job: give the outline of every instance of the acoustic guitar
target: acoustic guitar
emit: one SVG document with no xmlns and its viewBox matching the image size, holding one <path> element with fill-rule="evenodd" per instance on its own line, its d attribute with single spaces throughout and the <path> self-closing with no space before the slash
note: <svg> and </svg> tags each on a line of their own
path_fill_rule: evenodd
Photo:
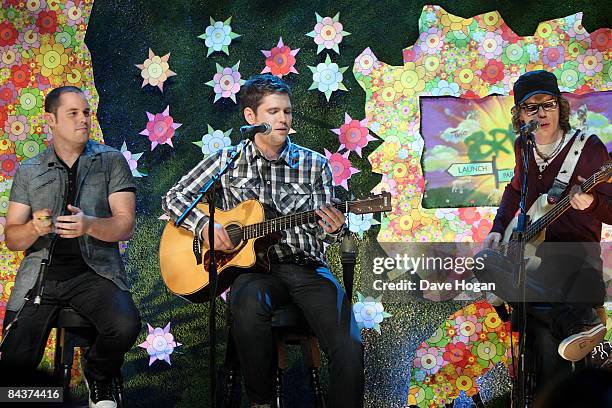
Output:
<svg viewBox="0 0 612 408">
<path fill-rule="evenodd" d="M 304 224 L 315 223 L 320 219 L 314 211 L 309 211 L 286 215 L 266 220 L 263 206 L 256 200 L 246 200 L 227 212 L 218 208 L 215 212 L 215 221 L 224 226 L 235 248 L 228 251 L 214 251 L 218 275 L 216 296 L 222 293 L 228 288 L 239 273 L 254 266 L 261 270 L 269 270 L 268 251 L 277 242 L 280 231 L 293 228 Z M 210 256 L 210 250 L 188 230 L 176 226 L 170 221 L 164 229 L 159 247 L 160 267 L 162 278 L 170 291 L 193 302 L 205 302 L 211 298 L 208 269 Z M 333 205 L 343 213 L 349 212 L 357 214 L 391 211 L 391 195 L 388 191 L 362 200 L 350 201 Z M 199 204 L 198 209 L 208 215 L 208 204 Z"/>
</svg>

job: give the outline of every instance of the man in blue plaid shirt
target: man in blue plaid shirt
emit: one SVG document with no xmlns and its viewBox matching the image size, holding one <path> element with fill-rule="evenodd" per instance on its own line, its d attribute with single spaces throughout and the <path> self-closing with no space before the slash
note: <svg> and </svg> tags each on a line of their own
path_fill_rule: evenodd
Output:
<svg viewBox="0 0 612 408">
<path fill-rule="evenodd" d="M 329 407 L 363 407 L 363 348 L 359 332 L 352 313 L 350 300 L 327 267 L 324 251 L 325 245 L 337 241 L 343 230 L 345 216 L 331 205 L 333 193 L 331 167 L 324 156 L 291 142 L 288 135 L 292 122 L 292 94 L 287 84 L 275 76 L 265 74 L 252 77 L 243 86 L 240 93 L 240 107 L 248 124 L 269 123 L 272 129 L 269 134 L 257 133 L 238 159 L 236 165 L 221 178 L 223 209 L 230 209 L 248 199 L 257 199 L 264 207 L 267 216 L 287 215 L 315 209 L 320 219 L 317 223 L 306 224 L 282 231 L 280 240 L 268 251 L 272 269 L 269 274 L 247 270 L 233 282 L 230 308 L 233 315 L 233 335 L 243 371 L 247 392 L 253 406 L 268 406 L 272 398 L 276 348 L 270 324 L 273 311 L 280 306 L 294 302 L 302 311 L 330 360 L 331 374 L 330 378 Z M 229 147 L 218 151 L 205 159 L 173 186 L 163 199 L 162 207 L 173 218 L 177 218 L 191 204 L 201 188 L 227 161 L 235 147 Z M 208 216 L 195 208 L 182 224 L 208 245 Z M 216 251 L 232 249 L 233 245 L 224 227 L 216 222 L 214 229 Z"/>
</svg>

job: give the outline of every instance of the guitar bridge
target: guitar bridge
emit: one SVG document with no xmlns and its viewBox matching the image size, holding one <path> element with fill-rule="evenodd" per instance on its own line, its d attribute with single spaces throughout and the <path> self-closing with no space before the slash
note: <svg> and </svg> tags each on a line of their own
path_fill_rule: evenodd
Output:
<svg viewBox="0 0 612 408">
<path fill-rule="evenodd" d="M 193 252 L 196 259 L 196 264 L 199 265 L 202 263 L 202 258 L 201 247 L 199 239 L 196 237 L 194 237 L 192 246 L 193 248 Z"/>
</svg>

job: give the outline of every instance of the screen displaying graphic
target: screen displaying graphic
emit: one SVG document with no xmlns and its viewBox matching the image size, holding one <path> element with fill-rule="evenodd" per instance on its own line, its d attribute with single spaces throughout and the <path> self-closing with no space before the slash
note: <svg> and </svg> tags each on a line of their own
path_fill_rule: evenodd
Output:
<svg viewBox="0 0 612 408">
<path fill-rule="evenodd" d="M 510 111 L 513 105 L 513 96 L 491 96 L 481 99 L 465 99 L 450 97 L 421 97 L 422 124 L 421 129 L 425 144 L 423 159 L 423 168 L 425 180 L 423 207 L 427 208 L 493 206 L 498 206 L 504 188 L 513 176 L 514 156 L 513 147 L 516 136 L 512 129 Z M 565 94 L 571 105 L 570 125 L 574 128 L 584 129 L 588 134 L 597 134 L 607 146 L 608 150 L 612 150 L 612 127 L 610 121 L 612 110 L 612 94 L 607 92 L 579 95 Z"/>
</svg>

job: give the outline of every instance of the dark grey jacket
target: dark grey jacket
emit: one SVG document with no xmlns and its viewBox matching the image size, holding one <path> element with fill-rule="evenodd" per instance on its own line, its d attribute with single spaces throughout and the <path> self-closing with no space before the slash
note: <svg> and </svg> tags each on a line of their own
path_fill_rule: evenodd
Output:
<svg viewBox="0 0 612 408">
<path fill-rule="evenodd" d="M 129 167 L 122 153 L 111 147 L 89 140 L 78 162 L 76 199 L 74 204 L 87 215 L 103 218 L 107 218 L 112 216 L 108 198 L 110 194 L 128 188 L 136 188 Z M 9 200 L 31 206 L 32 212 L 45 208 L 51 209 L 54 217 L 62 215 L 66 206 L 68 187 L 68 175 L 64 166 L 59 162 L 52 145 L 42 153 L 21 163 L 14 177 Z M 128 290 L 124 269 L 117 242 L 105 242 L 87 235 L 77 238 L 85 262 L 98 274 L 113 281 L 121 290 Z M 41 260 L 47 255 L 51 234 L 39 238 L 27 251 L 27 255 L 21 263 L 7 307 L 8 310 L 18 310 L 23 303 L 25 294 L 35 285 L 39 271 Z"/>
</svg>

